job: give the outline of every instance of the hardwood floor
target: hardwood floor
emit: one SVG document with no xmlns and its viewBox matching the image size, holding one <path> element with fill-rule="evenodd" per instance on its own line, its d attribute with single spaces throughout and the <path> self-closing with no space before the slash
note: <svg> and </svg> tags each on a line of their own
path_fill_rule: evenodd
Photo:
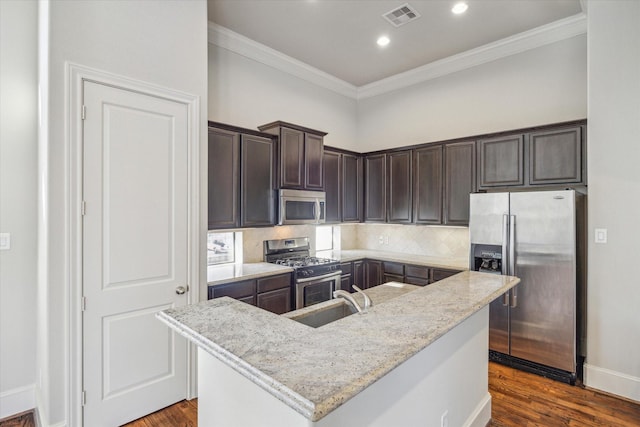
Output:
<svg viewBox="0 0 640 427">
<path fill-rule="evenodd" d="M 132 422 L 124 425 L 124 427 L 197 427 L 197 398 L 189 401 L 185 400 L 177 403 L 164 409 Z"/>
<path fill-rule="evenodd" d="M 492 420 L 489 427 L 557 427 L 561 426 L 578 427 L 625 427 L 640 426 L 640 404 L 613 397 L 596 391 L 561 383 L 494 363 L 489 363 L 489 390 L 492 396 Z M 174 427 L 197 426 L 197 400 L 181 402 L 126 425 L 126 427 L 148 427 L 169 426 Z"/>
<path fill-rule="evenodd" d="M 594 427 L 592 426 L 623 427 L 640 426 L 640 404 L 613 397 L 593 390 L 561 383 L 494 363 L 489 363 L 489 387 L 492 398 L 492 418 L 491 427 L 520 426 L 542 426 L 546 427 L 567 426 Z"/>
<path fill-rule="evenodd" d="M 28 411 L 5 419 L 0 420 L 0 427 L 36 427 L 33 411 Z"/>
</svg>

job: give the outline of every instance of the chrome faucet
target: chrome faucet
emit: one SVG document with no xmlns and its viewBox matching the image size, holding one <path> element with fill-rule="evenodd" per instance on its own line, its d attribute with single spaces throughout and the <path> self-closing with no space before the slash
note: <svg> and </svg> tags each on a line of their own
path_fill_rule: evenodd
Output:
<svg viewBox="0 0 640 427">
<path fill-rule="evenodd" d="M 362 294 L 364 298 L 364 308 L 362 308 L 352 295 L 352 294 L 346 291 L 342 290 L 337 290 L 333 292 L 333 297 L 338 298 L 340 297 L 344 299 L 348 302 L 360 313 L 367 312 L 365 311 L 373 305 L 370 299 L 361 289 L 354 285 L 353 288 L 358 292 Z"/>
</svg>

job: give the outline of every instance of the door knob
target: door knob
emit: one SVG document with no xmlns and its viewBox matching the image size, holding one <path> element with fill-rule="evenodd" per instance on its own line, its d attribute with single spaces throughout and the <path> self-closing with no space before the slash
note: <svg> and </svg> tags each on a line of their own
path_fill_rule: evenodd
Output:
<svg viewBox="0 0 640 427">
<path fill-rule="evenodd" d="M 177 286 L 179 287 L 176 287 L 176 294 L 181 295 L 185 293 L 188 289 L 188 287 L 181 286 Z"/>
</svg>

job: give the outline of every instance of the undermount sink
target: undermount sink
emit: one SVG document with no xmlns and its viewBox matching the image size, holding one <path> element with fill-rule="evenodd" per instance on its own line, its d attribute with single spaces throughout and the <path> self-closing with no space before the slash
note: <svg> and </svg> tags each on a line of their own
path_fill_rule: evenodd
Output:
<svg viewBox="0 0 640 427">
<path fill-rule="evenodd" d="M 355 308 L 345 303 L 335 304 L 326 308 L 322 308 L 291 319 L 301 323 L 316 328 L 320 327 L 332 322 L 351 315 L 357 312 Z"/>
</svg>

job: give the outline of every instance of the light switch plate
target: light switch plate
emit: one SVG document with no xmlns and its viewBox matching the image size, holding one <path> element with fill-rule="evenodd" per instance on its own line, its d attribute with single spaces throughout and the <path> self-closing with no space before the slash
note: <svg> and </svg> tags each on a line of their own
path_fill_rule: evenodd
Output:
<svg viewBox="0 0 640 427">
<path fill-rule="evenodd" d="M 607 243 L 607 229 L 595 229 L 595 243 Z"/>
<path fill-rule="evenodd" d="M 11 246 L 11 237 L 10 233 L 0 233 L 0 250 L 10 250 Z"/>
</svg>

